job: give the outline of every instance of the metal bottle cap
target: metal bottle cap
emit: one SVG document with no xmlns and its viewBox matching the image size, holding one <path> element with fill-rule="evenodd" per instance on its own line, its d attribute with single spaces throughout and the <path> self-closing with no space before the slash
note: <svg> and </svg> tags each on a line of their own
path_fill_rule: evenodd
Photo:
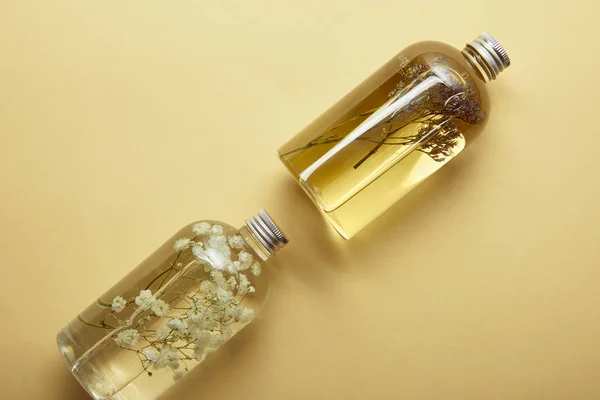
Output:
<svg viewBox="0 0 600 400">
<path fill-rule="evenodd" d="M 495 38 L 487 32 L 483 32 L 463 49 L 462 53 L 470 64 L 479 71 L 486 82 L 496 79 L 497 75 L 510 65 L 510 60 L 505 50 Z"/>
<path fill-rule="evenodd" d="M 286 237 L 273 221 L 266 211 L 263 208 L 259 213 L 246 221 L 246 225 L 250 231 L 260 244 L 263 249 L 269 256 L 273 255 L 286 244 L 288 243 L 288 239 Z"/>
</svg>

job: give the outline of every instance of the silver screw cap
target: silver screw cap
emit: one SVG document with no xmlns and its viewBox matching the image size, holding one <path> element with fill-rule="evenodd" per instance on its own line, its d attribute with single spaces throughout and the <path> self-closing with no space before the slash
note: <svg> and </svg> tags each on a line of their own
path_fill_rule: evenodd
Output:
<svg viewBox="0 0 600 400">
<path fill-rule="evenodd" d="M 474 40 L 466 45 L 462 52 L 465 57 L 470 64 L 479 71 L 486 82 L 496 79 L 497 75 L 510 65 L 510 60 L 506 51 L 494 37 L 487 32 L 483 32 Z"/>
<path fill-rule="evenodd" d="M 263 209 L 259 211 L 258 215 L 254 216 L 246 221 L 246 224 L 255 237 L 260 243 L 266 252 L 271 256 L 288 243 L 288 239 L 273 221 L 266 211 Z"/>
</svg>

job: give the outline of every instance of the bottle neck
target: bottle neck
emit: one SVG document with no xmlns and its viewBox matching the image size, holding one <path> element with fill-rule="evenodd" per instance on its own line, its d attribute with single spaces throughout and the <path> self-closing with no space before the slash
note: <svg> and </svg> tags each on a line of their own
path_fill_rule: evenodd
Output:
<svg viewBox="0 0 600 400">
<path fill-rule="evenodd" d="M 479 77 L 486 82 L 496 79 L 497 75 L 510 65 L 510 60 L 505 50 L 494 37 L 485 32 L 480 35 L 463 49 L 462 53 L 467 61 L 476 71 Z"/>
<path fill-rule="evenodd" d="M 288 239 L 277 226 L 265 210 L 261 210 L 257 215 L 247 220 L 245 225 L 238 230 L 246 242 L 264 262 L 272 257 L 276 252 L 288 243 Z"/>
</svg>

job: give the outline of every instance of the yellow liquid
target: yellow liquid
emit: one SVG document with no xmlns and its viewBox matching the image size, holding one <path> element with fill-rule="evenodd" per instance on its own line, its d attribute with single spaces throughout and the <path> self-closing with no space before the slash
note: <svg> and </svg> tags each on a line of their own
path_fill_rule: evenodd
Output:
<svg viewBox="0 0 600 400">
<path fill-rule="evenodd" d="M 487 98 L 480 95 L 480 84 L 467 73 L 464 61 L 458 61 L 446 54 L 457 55 L 445 48 L 446 52 L 433 51 L 411 55 L 411 48 L 406 54 L 395 58 L 279 150 L 280 158 L 331 223 L 344 238 L 349 239 L 415 187 L 462 151 L 470 138 L 477 133 L 487 114 Z M 439 49 L 440 44 L 428 44 Z"/>
<path fill-rule="evenodd" d="M 185 322 L 192 305 L 190 300 L 199 293 L 203 281 L 210 280 L 210 274 L 192 253 L 191 246 L 181 251 L 174 250 L 173 245 L 178 238 L 193 238 L 207 246 L 209 235 L 194 235 L 191 225 L 185 227 L 114 286 L 95 303 L 91 305 L 60 331 L 57 337 L 58 346 L 70 370 L 81 384 L 95 400 L 153 400 L 158 398 L 175 383 L 173 368 L 154 368 L 143 355 L 143 349 L 153 349 L 159 352 L 167 343 L 177 348 L 180 359 L 179 369 L 192 370 L 203 361 L 194 359 L 193 340 L 188 338 L 168 341 L 159 339 L 156 332 L 173 318 L 178 318 Z M 256 290 L 252 295 L 241 295 L 238 288 L 232 290 L 232 299 L 258 313 L 266 301 L 267 293 L 267 275 L 264 270 L 260 276 L 253 276 L 249 271 L 245 271 L 248 281 Z M 170 305 L 168 313 L 160 317 L 139 309 L 132 301 L 143 289 L 151 289 L 153 295 Z M 141 337 L 138 344 L 127 348 L 117 344 L 114 339 L 119 331 L 131 328 L 139 330 Z M 226 326 L 230 328 L 232 335 L 236 334 L 248 323 L 232 321 L 208 328 L 204 332 L 216 333 Z M 122 296 L 130 301 L 124 310 L 117 314 L 111 313 L 111 301 L 116 296 Z M 232 227 L 216 221 L 208 221 L 222 226 L 226 237 L 237 235 L 238 231 Z M 249 245 L 245 244 L 243 250 L 252 254 L 255 260 L 259 260 L 258 254 L 254 253 Z M 148 322 L 140 323 L 141 319 L 151 317 Z M 237 256 L 238 250 L 232 250 L 234 260 Z M 227 276 L 236 275 L 239 283 L 239 275 L 227 272 Z"/>
</svg>

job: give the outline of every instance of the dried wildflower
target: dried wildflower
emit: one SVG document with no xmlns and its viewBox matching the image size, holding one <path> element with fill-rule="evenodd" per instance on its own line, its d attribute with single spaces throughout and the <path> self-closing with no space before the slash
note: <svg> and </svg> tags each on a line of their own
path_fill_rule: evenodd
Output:
<svg viewBox="0 0 600 400">
<path fill-rule="evenodd" d="M 111 308 L 114 312 L 119 313 L 124 310 L 127 304 L 127 302 L 124 298 L 120 296 L 116 296 L 113 300 L 111 306 Z"/>
<path fill-rule="evenodd" d="M 120 332 L 115 339 L 115 341 L 119 346 L 126 347 L 131 347 L 136 345 L 140 339 L 140 335 L 137 329 L 128 329 Z"/>
</svg>

